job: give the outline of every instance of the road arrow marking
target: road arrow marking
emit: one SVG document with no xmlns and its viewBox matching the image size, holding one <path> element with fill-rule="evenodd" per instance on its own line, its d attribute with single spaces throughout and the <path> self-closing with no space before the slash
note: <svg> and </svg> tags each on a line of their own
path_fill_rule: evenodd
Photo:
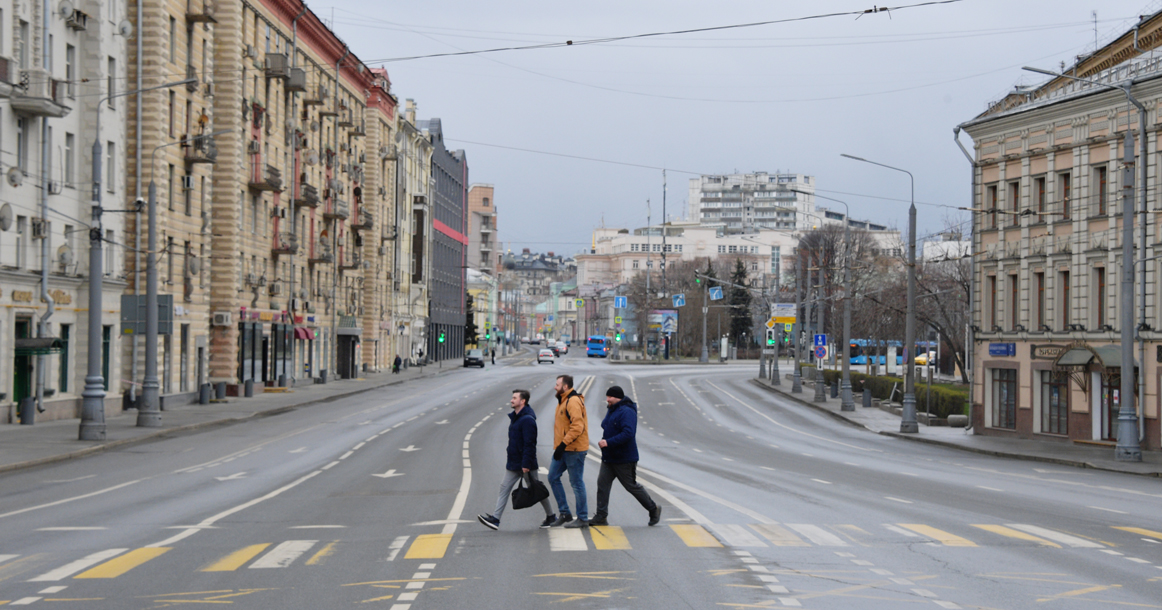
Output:
<svg viewBox="0 0 1162 610">
<path fill-rule="evenodd" d="M 307 449 L 307 447 L 301 447 L 294 450 L 289 451 L 289 453 L 296 454 L 305 452 Z"/>
<path fill-rule="evenodd" d="M 220 481 L 235 480 L 245 478 L 246 472 L 240 472 L 232 475 L 221 477 L 214 477 Z"/>
<path fill-rule="evenodd" d="M 401 451 L 408 452 L 412 452 L 420 450 L 420 448 L 418 448 L 413 445 L 409 445 L 408 447 L 398 449 Z"/>
<path fill-rule="evenodd" d="M 440 421 L 434 423 L 437 425 L 443 425 L 449 423 L 449 421 L 445 419 L 445 420 Z"/>
<path fill-rule="evenodd" d="M 404 476 L 404 473 L 396 473 L 395 469 L 391 469 L 381 474 L 372 474 L 372 476 L 382 478 L 388 478 L 400 476 Z"/>
</svg>

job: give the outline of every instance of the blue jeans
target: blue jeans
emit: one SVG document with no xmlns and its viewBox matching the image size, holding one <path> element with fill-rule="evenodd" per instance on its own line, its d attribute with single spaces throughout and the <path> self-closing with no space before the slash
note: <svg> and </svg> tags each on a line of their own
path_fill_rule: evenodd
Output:
<svg viewBox="0 0 1162 610">
<path fill-rule="evenodd" d="M 549 468 L 548 479 L 552 491 L 556 500 L 560 514 L 575 514 L 570 511 L 564 488 L 561 481 L 562 474 L 567 471 L 569 475 L 571 485 L 574 492 L 577 505 L 576 517 L 582 520 L 588 520 L 586 492 L 583 476 L 585 462 L 587 451 L 565 451 L 562 460 L 552 460 Z"/>
</svg>

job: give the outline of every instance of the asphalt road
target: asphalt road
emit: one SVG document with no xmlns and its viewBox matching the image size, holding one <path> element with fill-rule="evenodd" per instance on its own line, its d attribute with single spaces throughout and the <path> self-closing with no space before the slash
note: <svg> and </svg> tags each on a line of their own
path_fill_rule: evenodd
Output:
<svg viewBox="0 0 1162 610">
<path fill-rule="evenodd" d="M 871 434 L 753 387 L 751 366 L 616 366 L 575 351 L 560 362 L 537 365 L 530 357 L 480 369 L 462 370 L 272 417 L 0 476 L 0 605 L 130 610 L 212 604 L 254 609 L 372 607 L 421 610 L 443 608 L 904 608 L 1162 608 L 1162 483 L 1153 479 L 982 456 Z M 530 388 L 540 424 L 542 467 L 551 453 L 552 382 L 562 372 L 573 374 L 587 397 L 594 445 L 599 438 L 605 387 L 617 383 L 639 401 L 640 476 L 664 509 L 662 524 L 647 528 L 647 514 L 615 483 L 608 528 L 540 530 L 541 510 L 507 511 L 498 532 L 477 524 L 475 515 L 492 509 L 503 471 L 509 397 L 514 388 Z M 590 513 L 595 503 L 597 465 L 592 450 L 586 472 Z"/>
</svg>

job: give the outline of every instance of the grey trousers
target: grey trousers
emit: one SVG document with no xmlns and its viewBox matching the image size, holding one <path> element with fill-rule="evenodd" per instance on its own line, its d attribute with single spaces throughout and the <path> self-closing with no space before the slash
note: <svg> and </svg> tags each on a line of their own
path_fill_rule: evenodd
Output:
<svg viewBox="0 0 1162 610">
<path fill-rule="evenodd" d="M 636 470 L 637 462 L 632 462 L 620 464 L 609 464 L 602 461 L 597 482 L 597 502 L 595 518 L 606 518 L 608 514 L 609 497 L 612 484 L 615 479 L 647 510 L 652 511 L 656 505 L 649 494 L 641 484 L 636 481 Z"/>
<path fill-rule="evenodd" d="M 515 471 L 505 470 L 505 477 L 500 485 L 500 489 L 496 507 L 492 514 L 497 520 L 501 519 L 504 512 L 509 503 L 512 489 L 516 486 L 518 482 L 526 473 L 519 471 Z M 540 502 L 541 506 L 544 510 L 547 517 L 553 515 L 547 498 Z M 537 474 L 535 470 L 530 470 L 527 474 L 532 480 L 537 481 Z"/>
</svg>

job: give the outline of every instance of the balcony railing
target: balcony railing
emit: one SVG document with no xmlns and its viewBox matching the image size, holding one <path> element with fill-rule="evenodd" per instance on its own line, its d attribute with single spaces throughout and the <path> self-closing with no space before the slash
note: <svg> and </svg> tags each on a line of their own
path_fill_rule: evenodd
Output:
<svg viewBox="0 0 1162 610">
<path fill-rule="evenodd" d="M 359 214 L 352 221 L 352 225 L 354 229 L 364 230 L 373 228 L 373 218 L 371 212 L 364 210 L 360 210 Z"/>
<path fill-rule="evenodd" d="M 256 191 L 278 191 L 282 189 L 282 180 L 280 170 L 273 166 L 266 164 L 264 170 L 258 163 L 252 163 L 252 168 L 250 180 L 248 185 L 251 190 Z"/>
<path fill-rule="evenodd" d="M 360 253 L 356 252 L 345 255 L 345 260 L 339 264 L 341 270 L 352 270 L 360 268 L 362 264 Z"/>
<path fill-rule="evenodd" d="M 308 262 L 312 264 L 333 263 L 334 259 L 332 249 L 328 242 L 315 242 L 309 255 Z"/>
<path fill-rule="evenodd" d="M 187 164 L 208 163 L 215 163 L 218 155 L 218 150 L 212 137 L 198 137 L 187 134 L 182 136 L 182 146 L 184 153 L 184 159 Z"/>
<path fill-rule="evenodd" d="M 323 215 L 325 219 L 346 219 L 350 216 L 348 203 L 345 200 L 334 198 L 327 202 L 324 208 Z"/>
<path fill-rule="evenodd" d="M 13 111 L 21 115 L 60 118 L 68 115 L 71 109 L 65 102 L 67 90 L 67 83 L 53 79 L 46 71 L 39 69 L 34 69 L 21 72 L 21 82 L 23 86 L 17 87 L 13 92 L 10 105 Z"/>
<path fill-rule="evenodd" d="M 294 201 L 295 207 L 303 207 L 314 208 L 318 207 L 320 201 L 317 189 L 312 185 L 304 183 L 300 183 L 298 196 Z"/>
<path fill-rule="evenodd" d="M 276 233 L 272 241 L 272 254 L 288 254 L 292 255 L 297 253 L 298 249 L 298 242 L 297 235 L 292 233 L 284 236 Z"/>
</svg>

